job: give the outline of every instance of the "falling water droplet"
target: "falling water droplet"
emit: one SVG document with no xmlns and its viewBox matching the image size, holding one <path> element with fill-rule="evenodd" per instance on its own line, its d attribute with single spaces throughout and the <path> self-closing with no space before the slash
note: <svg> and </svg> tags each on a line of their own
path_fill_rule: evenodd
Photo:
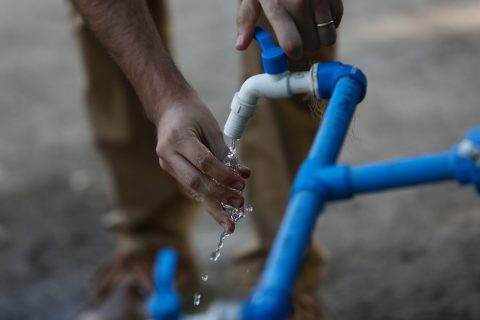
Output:
<svg viewBox="0 0 480 320">
<path fill-rule="evenodd" d="M 202 281 L 205 282 L 208 280 L 208 274 L 203 274 L 201 277 Z"/>
<path fill-rule="evenodd" d="M 209 259 L 212 261 L 217 261 L 220 256 L 221 252 L 220 254 L 220 250 L 216 249 L 217 250 L 214 250 L 211 254 Z"/>
<path fill-rule="evenodd" d="M 220 236 L 219 242 L 216 249 L 211 253 L 210 258 L 211 261 L 217 261 L 221 254 L 221 249 L 222 249 L 224 245 L 224 241 L 226 237 L 230 235 L 227 231 L 223 231 Z"/>
<path fill-rule="evenodd" d="M 196 306 L 200 305 L 201 299 L 201 295 L 200 293 L 196 293 L 195 292 L 194 297 L 193 305 Z"/>
</svg>

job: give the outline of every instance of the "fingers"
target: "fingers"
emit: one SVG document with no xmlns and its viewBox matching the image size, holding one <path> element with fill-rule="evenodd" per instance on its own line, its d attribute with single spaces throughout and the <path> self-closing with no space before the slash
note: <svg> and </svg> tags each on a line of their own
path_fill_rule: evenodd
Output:
<svg viewBox="0 0 480 320">
<path fill-rule="evenodd" d="M 259 0 L 266 16 L 273 28 L 279 44 L 283 49 L 287 55 L 293 59 L 300 59 L 303 55 L 303 49 L 302 38 L 298 29 L 291 15 L 281 1 L 277 1 Z"/>
<path fill-rule="evenodd" d="M 202 201 L 209 197 L 217 199 L 236 208 L 242 208 L 244 201 L 244 199 L 240 192 L 222 185 L 203 174 L 188 160 L 184 156 L 177 153 L 173 153 L 160 157 L 160 164 L 164 169 L 172 174 L 176 180 L 180 182 L 191 194 L 196 200 Z"/>
<path fill-rule="evenodd" d="M 240 191 L 244 189 L 245 185 L 245 181 L 243 179 L 238 173 L 224 165 L 209 149 L 196 138 L 192 138 L 179 145 L 177 152 L 184 156 L 196 169 L 208 177 L 212 178 L 218 183 Z"/>
<path fill-rule="evenodd" d="M 341 0 L 242 0 L 237 18 L 237 30 L 238 36 L 236 46 L 237 49 L 242 50 L 246 49 L 253 38 L 254 28 L 262 8 L 274 31 L 280 45 L 288 56 L 293 59 L 299 59 L 305 54 L 312 55 L 320 50 L 320 45 L 327 46 L 333 45 L 336 41 L 337 36 L 336 29 L 339 25 L 341 21 L 343 13 L 343 5 Z M 316 25 L 328 23 L 322 27 Z M 333 23 L 328 24 L 331 20 Z"/>
<path fill-rule="evenodd" d="M 237 167 L 238 172 L 242 178 L 246 179 L 250 177 L 251 173 L 250 167 L 249 169 L 248 167 L 241 165 L 239 165 L 238 169 Z"/>
<path fill-rule="evenodd" d="M 235 223 L 229 219 L 219 201 L 213 198 L 209 197 L 207 197 L 204 202 L 205 207 L 211 216 L 213 217 L 215 221 L 221 225 L 229 234 L 234 232 L 235 227 Z"/>
<path fill-rule="evenodd" d="M 322 26 L 317 26 L 317 33 L 318 39 L 321 44 L 325 46 L 329 46 L 333 45 L 336 41 L 336 32 L 335 21 L 330 10 L 330 2 L 322 0 L 318 0 L 316 1 L 312 1 L 312 9 L 315 25 L 321 24 L 325 24 L 333 20 L 333 23 Z"/>
<path fill-rule="evenodd" d="M 312 55 L 318 51 L 320 47 L 317 32 L 311 11 L 311 7 L 309 2 L 300 0 L 295 2 L 292 1 L 287 3 L 289 4 L 288 9 L 291 14 L 300 33 L 302 40 L 303 52 L 308 56 Z"/>
<path fill-rule="evenodd" d="M 334 21 L 334 24 L 336 28 L 338 28 L 341 22 L 343 15 L 344 8 L 341 0 L 329 0 L 331 14 Z"/>
<path fill-rule="evenodd" d="M 217 134 L 211 133 L 213 134 L 207 134 L 206 137 L 209 142 L 209 147 L 214 155 L 218 159 L 225 159 L 229 151 L 224 142 L 222 133 Z M 237 173 L 244 179 L 250 178 L 251 173 L 251 169 L 239 163 L 236 169 Z M 234 188 L 240 190 L 244 190 L 243 189 Z"/>
<path fill-rule="evenodd" d="M 255 26 L 261 12 L 261 6 L 257 0 L 243 0 L 240 5 L 237 17 L 237 40 L 235 45 L 236 49 L 240 50 L 244 50 L 248 47 L 251 42 L 253 38 Z"/>
</svg>

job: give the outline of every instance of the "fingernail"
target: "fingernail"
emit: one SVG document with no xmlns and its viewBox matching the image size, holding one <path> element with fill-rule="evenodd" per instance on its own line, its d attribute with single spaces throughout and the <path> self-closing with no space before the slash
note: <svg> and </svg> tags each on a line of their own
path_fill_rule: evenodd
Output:
<svg viewBox="0 0 480 320">
<path fill-rule="evenodd" d="M 237 208 L 238 208 L 242 205 L 243 199 L 238 197 L 233 197 L 229 199 L 229 204 L 234 207 Z"/>
<path fill-rule="evenodd" d="M 238 47 L 241 43 L 242 34 L 240 32 L 237 36 L 237 41 L 236 39 L 235 47 Z"/>
</svg>

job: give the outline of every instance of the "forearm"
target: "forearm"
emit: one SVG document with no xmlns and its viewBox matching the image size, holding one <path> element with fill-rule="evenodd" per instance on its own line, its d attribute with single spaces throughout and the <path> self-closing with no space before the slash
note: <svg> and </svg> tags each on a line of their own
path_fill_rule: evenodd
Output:
<svg viewBox="0 0 480 320">
<path fill-rule="evenodd" d="M 193 90 L 189 86 L 174 64 L 157 31 L 145 0 L 73 0 L 74 5 L 83 18 L 85 23 L 111 55 L 123 71 L 135 89 L 141 101 L 150 120 L 157 124 L 162 113 L 169 105 L 169 101 L 181 100 L 187 95 L 192 94 Z"/>
</svg>

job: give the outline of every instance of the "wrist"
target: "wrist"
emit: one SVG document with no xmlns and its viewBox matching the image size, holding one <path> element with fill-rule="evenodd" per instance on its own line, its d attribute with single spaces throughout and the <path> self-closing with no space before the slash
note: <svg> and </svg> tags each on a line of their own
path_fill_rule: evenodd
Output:
<svg viewBox="0 0 480 320">
<path fill-rule="evenodd" d="M 156 125 L 160 122 L 161 118 L 166 111 L 175 108 L 183 108 L 199 100 L 197 93 L 195 91 L 188 83 L 179 72 L 168 72 L 168 79 L 163 73 L 155 77 L 146 83 L 140 85 L 137 91 L 150 121 Z"/>
</svg>

